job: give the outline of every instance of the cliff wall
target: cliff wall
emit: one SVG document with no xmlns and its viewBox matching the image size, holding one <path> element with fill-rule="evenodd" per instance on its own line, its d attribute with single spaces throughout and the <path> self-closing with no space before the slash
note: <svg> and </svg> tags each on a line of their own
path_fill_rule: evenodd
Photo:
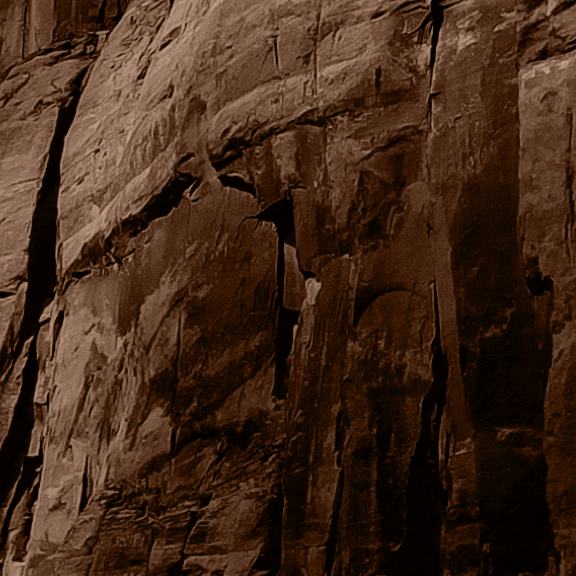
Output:
<svg viewBox="0 0 576 576">
<path fill-rule="evenodd" d="M 0 555 L 1 576 L 445 576 L 576 575 L 576 247 L 575 210 L 576 2 L 556 0 L 75 0 L 3 0 L 0 10 Z"/>
</svg>

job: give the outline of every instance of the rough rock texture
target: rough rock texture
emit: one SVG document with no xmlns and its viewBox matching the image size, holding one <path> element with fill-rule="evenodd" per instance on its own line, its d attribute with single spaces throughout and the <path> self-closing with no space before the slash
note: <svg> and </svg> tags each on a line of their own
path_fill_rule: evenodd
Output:
<svg viewBox="0 0 576 576">
<path fill-rule="evenodd" d="M 508 0 L 6 0 L 0 4 L 0 569 L 2 576 L 447 576 L 576 575 L 576 220 L 575 211 L 576 3 L 570 1 Z"/>
</svg>

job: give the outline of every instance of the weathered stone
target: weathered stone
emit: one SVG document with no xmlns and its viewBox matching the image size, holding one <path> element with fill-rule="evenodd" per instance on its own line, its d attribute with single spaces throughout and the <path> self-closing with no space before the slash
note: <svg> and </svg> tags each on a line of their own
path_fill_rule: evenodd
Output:
<svg viewBox="0 0 576 576">
<path fill-rule="evenodd" d="M 0 6 L 0 74 L 4 74 L 6 70 L 22 59 L 28 58 L 43 50 L 52 51 L 54 42 L 74 40 L 88 33 L 102 32 L 111 28 L 118 22 L 126 8 L 128 0 L 76 0 L 72 2 L 68 0 L 4 0 Z"/>
<path fill-rule="evenodd" d="M 573 169 L 574 7 L 572 2 L 471 0 L 414 2 L 367 0 L 119 0 L 10 0 L 0 6 L 0 316 L 0 572 L 12 576 L 178 575 L 263 576 L 569 575 L 576 569 L 573 359 L 574 228 Z"/>
</svg>

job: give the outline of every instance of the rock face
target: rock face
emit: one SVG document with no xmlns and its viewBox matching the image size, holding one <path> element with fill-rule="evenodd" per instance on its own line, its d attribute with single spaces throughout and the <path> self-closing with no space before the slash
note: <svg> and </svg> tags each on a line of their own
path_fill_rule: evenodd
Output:
<svg viewBox="0 0 576 576">
<path fill-rule="evenodd" d="M 576 221 L 575 213 L 576 3 L 556 0 L 387 0 L 6 0 L 0 7 L 0 568 L 1 576 L 457 576 L 576 575 Z"/>
</svg>

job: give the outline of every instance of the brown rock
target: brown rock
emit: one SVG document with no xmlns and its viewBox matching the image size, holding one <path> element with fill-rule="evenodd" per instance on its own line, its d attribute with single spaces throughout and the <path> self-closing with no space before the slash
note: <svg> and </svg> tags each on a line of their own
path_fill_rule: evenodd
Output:
<svg viewBox="0 0 576 576">
<path fill-rule="evenodd" d="M 570 575 L 576 568 L 573 359 L 574 228 L 573 161 L 574 8 L 570 2 L 313 0 L 191 2 L 184 0 L 81 1 L 29 0 L 0 6 L 0 328 L 0 572 L 12 576 L 187 575 L 238 576 L 451 576 Z"/>
</svg>

